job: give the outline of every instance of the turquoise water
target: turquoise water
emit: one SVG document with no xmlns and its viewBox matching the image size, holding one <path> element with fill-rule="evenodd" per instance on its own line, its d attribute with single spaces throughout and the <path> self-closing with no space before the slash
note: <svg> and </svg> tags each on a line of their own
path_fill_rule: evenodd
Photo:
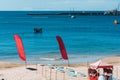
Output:
<svg viewBox="0 0 120 80">
<path fill-rule="evenodd" d="M 72 19 L 67 15 L 62 16 L 62 15 L 56 16 L 58 15 L 29 16 L 25 14 L 29 13 L 33 13 L 34 12 L 26 11 L 11 11 L 13 12 L 7 11 L 8 12 L 1 11 L 0 14 L 0 60 L 2 61 L 6 61 L 21 62 L 18 55 L 15 42 L 13 36 L 15 34 L 19 34 L 23 40 L 25 51 L 27 57 L 27 61 L 29 62 L 42 63 L 47 63 L 50 61 L 45 61 L 40 58 L 47 57 L 60 57 L 60 54 L 58 45 L 57 41 L 55 37 L 57 35 L 61 36 L 64 42 L 71 63 L 72 62 L 81 62 L 94 61 L 102 57 L 115 55 L 119 55 L 120 51 L 120 25 L 114 25 L 113 22 L 116 18 L 119 22 L 120 20 L 119 16 L 77 16 L 76 18 Z M 43 28 L 43 33 L 39 34 L 35 34 L 33 33 L 33 29 L 34 27 Z M 35 12 L 38 13 L 44 13 L 42 12 Z M 54 61 L 58 63 L 60 61 Z M 44 12 L 47 13 L 51 13 L 49 12 Z"/>
</svg>

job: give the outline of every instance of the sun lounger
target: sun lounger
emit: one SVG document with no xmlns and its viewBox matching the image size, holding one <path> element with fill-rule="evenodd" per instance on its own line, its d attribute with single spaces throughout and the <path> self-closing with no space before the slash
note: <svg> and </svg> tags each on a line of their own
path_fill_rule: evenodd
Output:
<svg viewBox="0 0 120 80">
<path fill-rule="evenodd" d="M 67 75 L 73 77 L 77 77 L 77 74 L 76 74 L 72 72 L 67 72 Z"/>
<path fill-rule="evenodd" d="M 25 68 L 32 71 L 36 71 L 38 69 L 32 68 L 28 67 L 30 68 Z"/>
<path fill-rule="evenodd" d="M 75 70 L 70 68 L 66 68 L 66 71 L 69 72 L 75 72 Z"/>
<path fill-rule="evenodd" d="M 77 74 L 83 76 L 81 77 L 86 77 L 86 75 L 80 72 L 77 72 Z"/>
<path fill-rule="evenodd" d="M 54 66 L 49 66 L 50 69 L 54 69 L 56 67 Z"/>
<path fill-rule="evenodd" d="M 56 67 L 57 71 L 59 69 L 64 69 L 64 67 L 62 66 L 58 66 Z"/>
<path fill-rule="evenodd" d="M 64 70 L 59 70 L 61 69 L 57 70 L 62 73 L 66 73 L 65 72 Z"/>
<path fill-rule="evenodd" d="M 36 64 L 39 66 L 46 66 L 43 64 Z"/>
</svg>

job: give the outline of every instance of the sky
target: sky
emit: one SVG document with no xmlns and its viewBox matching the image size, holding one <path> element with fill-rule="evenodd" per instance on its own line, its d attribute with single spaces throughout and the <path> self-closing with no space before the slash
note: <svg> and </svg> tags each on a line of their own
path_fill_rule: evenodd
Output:
<svg viewBox="0 0 120 80">
<path fill-rule="evenodd" d="M 63 11 L 66 10 L 70 11 L 74 10 L 75 11 L 94 11 L 98 10 L 96 11 L 110 10 L 114 9 L 118 7 L 118 4 L 120 4 L 120 0 L 0 0 L 0 10 L 3 11 L 12 11 L 10 10 L 15 11 L 13 10 L 17 11 L 15 10 L 20 11 L 18 10 L 23 11 L 27 11 L 25 10 L 34 11 L 39 11 L 37 10 L 44 11 L 49 11 L 53 10 L 52 11 L 58 10 L 62 11 L 61 10 Z"/>
</svg>

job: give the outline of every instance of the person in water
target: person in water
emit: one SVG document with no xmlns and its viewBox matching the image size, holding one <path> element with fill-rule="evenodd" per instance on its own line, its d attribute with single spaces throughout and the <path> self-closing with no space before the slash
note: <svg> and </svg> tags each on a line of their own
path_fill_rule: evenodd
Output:
<svg viewBox="0 0 120 80">
<path fill-rule="evenodd" d="M 119 24 L 118 20 L 115 19 L 114 22 L 114 24 Z"/>
</svg>

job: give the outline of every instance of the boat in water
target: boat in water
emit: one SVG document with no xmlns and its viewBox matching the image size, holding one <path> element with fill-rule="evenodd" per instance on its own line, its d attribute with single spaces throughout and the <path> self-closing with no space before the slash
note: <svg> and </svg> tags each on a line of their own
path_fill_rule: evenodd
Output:
<svg viewBox="0 0 120 80">
<path fill-rule="evenodd" d="M 42 28 L 34 28 L 34 33 L 42 33 Z"/>
<path fill-rule="evenodd" d="M 71 15 L 71 18 L 76 18 L 76 16 L 75 15 Z"/>
</svg>

